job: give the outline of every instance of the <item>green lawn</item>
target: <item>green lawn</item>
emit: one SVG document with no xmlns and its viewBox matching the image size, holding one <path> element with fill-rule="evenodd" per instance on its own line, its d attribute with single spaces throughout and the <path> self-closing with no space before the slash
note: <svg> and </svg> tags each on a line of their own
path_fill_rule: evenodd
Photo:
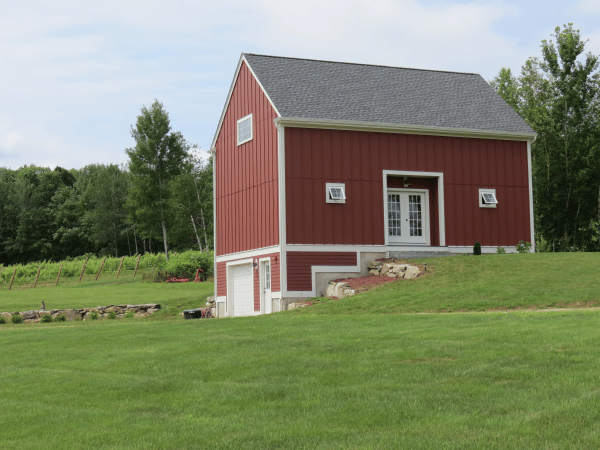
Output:
<svg viewBox="0 0 600 450">
<path fill-rule="evenodd" d="M 120 278 L 116 280 L 101 280 L 97 282 L 91 281 L 66 285 L 20 289 L 0 292 L 0 312 L 23 311 L 35 309 L 39 309 L 41 301 L 45 301 L 46 309 L 80 308 L 98 306 L 129 304 L 159 303 L 165 308 L 174 306 L 180 310 L 190 308 L 197 308 L 205 306 L 207 296 L 213 295 L 213 282 L 195 283 L 153 283 L 141 282 L 141 278 Z"/>
<path fill-rule="evenodd" d="M 451 257 L 422 259 L 415 262 L 428 264 L 427 270 L 435 274 L 415 279 L 390 283 L 369 292 L 339 300 L 319 299 L 316 305 L 294 311 L 298 314 L 381 314 L 434 311 L 458 311 L 527 308 L 541 308 L 559 306 L 600 306 L 600 253 L 549 253 L 545 254 L 466 255 Z"/>
<path fill-rule="evenodd" d="M 42 324 L 0 325 L 0 449 L 240 449 L 350 449 L 354 448 L 459 449 L 600 449 L 600 311 L 583 309 L 555 312 L 520 311 L 473 314 L 402 314 L 415 311 L 468 310 L 597 302 L 599 256 L 592 254 L 467 256 L 426 260 L 434 275 L 396 283 L 345 300 L 322 300 L 312 307 L 266 316 L 233 319 L 189 320 L 164 314 L 156 319 L 126 319 Z M 152 284 L 124 280 L 118 284 L 96 283 L 0 292 L 0 310 L 37 309 L 42 298 L 50 308 L 155 302 L 177 309 L 201 306 L 214 284 Z"/>
<path fill-rule="evenodd" d="M 599 312 L 582 310 L 565 312 L 457 315 L 401 315 L 315 316 L 284 313 L 252 318 L 214 320 L 110 321 L 39 325 L 0 325 L 2 360 L 0 371 L 0 448 L 5 449 L 105 449 L 264 448 L 337 449 L 360 448 L 454 449 L 591 449 L 600 447 L 600 381 Z"/>
</svg>

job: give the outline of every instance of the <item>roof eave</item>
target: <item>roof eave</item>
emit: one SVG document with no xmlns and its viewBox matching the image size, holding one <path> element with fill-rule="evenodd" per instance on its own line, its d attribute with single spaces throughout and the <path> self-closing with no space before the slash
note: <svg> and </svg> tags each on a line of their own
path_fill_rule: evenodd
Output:
<svg viewBox="0 0 600 450">
<path fill-rule="evenodd" d="M 537 135 L 535 132 L 529 133 L 471 129 L 452 128 L 431 126 L 420 126 L 403 124 L 368 122 L 352 121 L 290 117 L 277 117 L 274 122 L 285 127 L 330 129 L 364 131 L 426 135 L 463 137 L 493 139 L 505 140 L 528 141 L 533 142 Z"/>
</svg>

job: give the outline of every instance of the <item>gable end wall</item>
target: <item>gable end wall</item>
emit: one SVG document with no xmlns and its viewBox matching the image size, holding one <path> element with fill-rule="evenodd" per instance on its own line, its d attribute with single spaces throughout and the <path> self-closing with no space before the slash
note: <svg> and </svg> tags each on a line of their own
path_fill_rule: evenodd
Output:
<svg viewBox="0 0 600 450">
<path fill-rule="evenodd" d="M 215 146 L 216 156 L 216 180 L 215 184 L 216 210 L 216 255 L 219 256 L 278 245 L 279 239 L 277 147 L 277 131 L 273 122 L 277 114 L 244 61 L 241 65 Z M 253 140 L 237 146 L 237 120 L 248 115 L 253 114 Z"/>
</svg>

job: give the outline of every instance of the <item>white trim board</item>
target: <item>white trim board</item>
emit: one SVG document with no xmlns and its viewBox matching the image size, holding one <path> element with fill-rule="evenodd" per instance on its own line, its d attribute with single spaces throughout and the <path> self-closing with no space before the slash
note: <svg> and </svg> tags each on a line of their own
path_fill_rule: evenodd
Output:
<svg viewBox="0 0 600 450">
<path fill-rule="evenodd" d="M 528 172 L 529 194 L 529 203 L 530 225 L 530 235 L 532 247 L 530 252 L 535 253 L 536 243 L 535 244 L 534 221 L 533 194 L 532 179 L 532 160 L 531 147 L 532 141 L 527 141 L 527 152 Z"/>
<path fill-rule="evenodd" d="M 431 126 L 418 126 L 405 124 L 385 123 L 353 121 L 323 119 L 288 117 L 280 117 L 275 120 L 287 127 L 329 129 L 349 130 L 393 133 L 461 137 L 491 139 L 524 141 L 529 141 L 535 138 L 536 134 L 524 133 L 518 133 L 469 129 L 452 128 Z"/>
<path fill-rule="evenodd" d="M 224 255 L 214 257 L 216 262 L 232 261 L 243 258 L 248 258 L 261 256 L 265 254 L 276 253 L 280 253 L 280 245 L 265 247 L 263 248 L 235 253 Z"/>
<path fill-rule="evenodd" d="M 393 245 L 389 243 L 388 228 L 388 204 L 387 200 L 388 194 L 388 176 L 406 177 L 437 178 L 438 213 L 439 235 L 439 246 L 444 247 L 446 243 L 445 240 L 445 221 L 444 198 L 444 176 L 443 172 L 402 171 L 394 170 L 383 170 L 383 191 L 384 213 L 384 237 L 386 246 Z M 430 238 L 428 238 L 428 243 L 430 243 Z M 389 188 L 393 190 L 398 188 Z M 408 244 L 400 244 L 404 245 Z"/>
</svg>

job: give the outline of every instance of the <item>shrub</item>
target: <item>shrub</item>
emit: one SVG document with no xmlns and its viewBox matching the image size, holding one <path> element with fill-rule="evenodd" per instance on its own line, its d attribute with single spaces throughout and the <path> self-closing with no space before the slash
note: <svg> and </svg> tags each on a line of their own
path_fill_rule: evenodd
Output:
<svg viewBox="0 0 600 450">
<path fill-rule="evenodd" d="M 12 323 L 14 324 L 18 324 L 23 323 L 23 319 L 21 315 L 19 314 L 14 314 L 11 319 Z"/>
<path fill-rule="evenodd" d="M 90 315 L 91 320 L 97 320 L 99 319 L 99 315 L 97 311 L 92 311 Z"/>
<path fill-rule="evenodd" d="M 501 247 L 502 246 L 498 246 L 496 250 L 496 253 L 499 254 L 506 254 L 506 252 L 505 248 Z"/>
<path fill-rule="evenodd" d="M 66 315 L 64 314 L 60 314 L 55 317 L 55 322 L 65 322 L 66 320 Z"/>
<path fill-rule="evenodd" d="M 473 254 L 476 255 L 481 255 L 481 245 L 479 242 L 475 242 L 474 246 L 473 247 Z"/>
<path fill-rule="evenodd" d="M 135 313 L 132 311 L 127 311 L 125 315 L 125 316 L 127 319 L 131 319 L 135 317 Z"/>
<path fill-rule="evenodd" d="M 522 239 L 518 244 L 516 248 L 519 253 L 529 253 L 532 245 L 530 242 L 524 242 Z"/>
<path fill-rule="evenodd" d="M 116 311 L 110 311 L 108 315 L 108 318 L 111 319 L 116 319 L 117 317 L 116 313 L 114 312 Z"/>
<path fill-rule="evenodd" d="M 0 316 L 0 324 L 5 324 L 6 322 L 5 318 L 2 316 Z"/>
<path fill-rule="evenodd" d="M 49 314 L 42 314 L 40 318 L 42 323 L 48 323 L 52 322 L 52 316 Z"/>
</svg>

